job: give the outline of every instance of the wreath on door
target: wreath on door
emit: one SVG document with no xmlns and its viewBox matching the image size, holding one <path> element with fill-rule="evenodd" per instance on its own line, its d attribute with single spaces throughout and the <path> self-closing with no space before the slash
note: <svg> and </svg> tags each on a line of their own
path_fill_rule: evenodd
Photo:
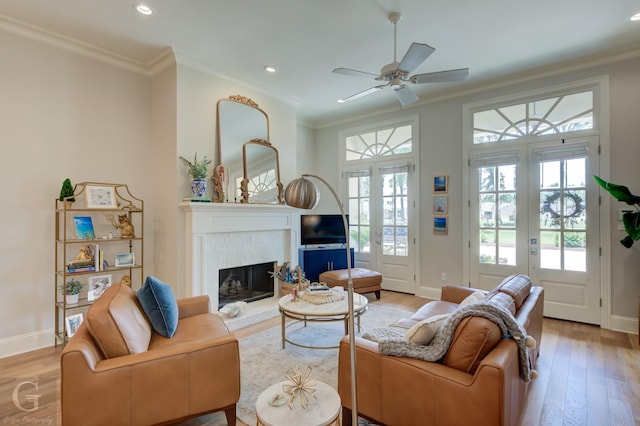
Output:
<svg viewBox="0 0 640 426">
<path fill-rule="evenodd" d="M 551 194 L 547 195 L 541 209 L 541 213 L 545 215 L 545 226 L 550 218 L 552 222 L 552 226 L 559 226 L 562 218 L 568 219 L 571 226 L 577 224 L 585 209 L 584 199 L 578 194 L 574 192 L 564 192 L 564 213 L 562 210 L 562 203 L 559 202 L 562 196 L 562 191 L 556 191 Z"/>
</svg>

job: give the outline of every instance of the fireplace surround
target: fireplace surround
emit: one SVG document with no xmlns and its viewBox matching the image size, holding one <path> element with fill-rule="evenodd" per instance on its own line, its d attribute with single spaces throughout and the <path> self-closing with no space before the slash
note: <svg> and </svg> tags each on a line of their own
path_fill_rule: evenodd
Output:
<svg viewBox="0 0 640 426">
<path fill-rule="evenodd" d="M 185 212 L 185 221 L 186 231 L 184 292 L 186 296 L 209 295 L 213 310 L 220 305 L 219 291 L 220 283 L 219 270 L 227 268 L 232 268 L 241 265 L 264 263 L 275 261 L 281 265 L 285 260 L 297 265 L 298 230 L 296 226 L 300 218 L 297 210 L 285 205 L 274 205 L 219 203 L 196 203 L 184 202 L 179 205 Z M 243 318 L 263 314 L 268 311 L 277 316 L 277 306 L 278 290 L 271 297 L 249 304 Z"/>
</svg>

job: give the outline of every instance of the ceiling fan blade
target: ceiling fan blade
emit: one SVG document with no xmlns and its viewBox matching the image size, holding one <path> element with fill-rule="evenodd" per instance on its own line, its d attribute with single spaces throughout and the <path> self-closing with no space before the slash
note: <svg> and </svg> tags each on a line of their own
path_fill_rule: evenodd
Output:
<svg viewBox="0 0 640 426">
<path fill-rule="evenodd" d="M 379 85 L 355 94 L 346 98 L 344 98 L 337 101 L 340 103 L 342 103 L 358 99 L 372 93 L 377 91 L 385 87 L 385 85 Z"/>
<path fill-rule="evenodd" d="M 460 81 L 465 80 L 469 73 L 469 68 L 463 68 L 452 70 L 428 73 L 413 75 L 409 80 L 414 83 L 430 83 L 447 82 Z"/>
<path fill-rule="evenodd" d="M 435 50 L 434 48 L 426 44 L 413 42 L 410 47 L 404 56 L 398 67 L 401 70 L 410 73 L 427 59 Z"/>
<path fill-rule="evenodd" d="M 337 68 L 332 71 L 335 73 L 354 76 L 361 77 L 369 78 L 373 78 L 374 79 L 378 77 L 378 75 L 362 71 L 355 70 L 346 68 Z"/>
<path fill-rule="evenodd" d="M 406 85 L 394 90 L 396 95 L 403 107 L 419 100 L 418 96 Z"/>
</svg>

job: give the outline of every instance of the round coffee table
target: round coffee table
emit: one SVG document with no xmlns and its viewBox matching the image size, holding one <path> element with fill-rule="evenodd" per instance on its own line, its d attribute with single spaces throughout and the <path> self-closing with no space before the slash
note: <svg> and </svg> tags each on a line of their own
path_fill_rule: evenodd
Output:
<svg viewBox="0 0 640 426">
<path fill-rule="evenodd" d="M 287 404 L 277 407 L 269 405 L 269 401 L 278 393 L 283 393 L 282 386 L 291 382 L 284 381 L 271 386 L 261 393 L 256 402 L 256 417 L 258 426 L 327 426 L 333 424 L 339 426 L 339 417 L 341 409 L 341 401 L 337 391 L 330 386 L 323 382 L 316 381 L 316 393 L 317 399 L 311 398 L 306 409 L 301 407 L 298 399 L 291 410 Z"/>
<path fill-rule="evenodd" d="M 334 302 L 319 304 L 315 304 L 299 299 L 293 302 L 292 295 L 287 295 L 282 297 L 278 300 L 278 304 L 281 315 L 282 341 L 282 347 L 284 350 L 286 342 L 301 347 L 316 349 L 331 349 L 338 348 L 340 345 L 332 346 L 309 346 L 300 344 L 291 340 L 286 337 L 286 318 L 297 320 L 296 322 L 303 322 L 306 328 L 307 322 L 330 322 L 340 321 L 344 322 L 344 331 L 346 336 L 348 333 L 348 322 L 349 316 L 348 297 L 345 293 L 344 299 Z M 356 322 L 358 330 L 361 330 L 360 320 L 360 316 L 365 313 L 368 308 L 368 299 L 360 294 L 354 293 L 354 319 Z"/>
</svg>

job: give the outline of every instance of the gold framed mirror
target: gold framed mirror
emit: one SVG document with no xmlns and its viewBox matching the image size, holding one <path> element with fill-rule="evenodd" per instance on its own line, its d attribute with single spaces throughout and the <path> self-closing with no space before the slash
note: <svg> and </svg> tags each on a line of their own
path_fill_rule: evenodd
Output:
<svg viewBox="0 0 640 426">
<path fill-rule="evenodd" d="M 279 162 L 278 150 L 272 146 L 269 141 L 257 138 L 246 142 L 243 146 L 243 154 L 244 178 L 241 183 L 242 203 L 249 203 L 272 204 L 284 204 L 283 193 L 283 187 L 280 181 Z"/>
<path fill-rule="evenodd" d="M 271 189 L 281 187 L 279 176 L 279 163 L 277 149 L 271 146 L 269 136 L 269 124 L 268 115 L 252 99 L 239 95 L 234 95 L 217 101 L 217 158 L 213 173 L 214 191 L 213 202 L 272 203 L 284 203 L 281 196 L 274 197 L 256 192 L 252 198 L 248 192 L 243 192 L 242 185 L 246 180 L 247 189 L 251 186 L 250 182 L 255 181 L 257 177 L 267 169 L 272 170 L 271 176 L 275 176 L 277 180 L 273 182 Z M 247 155 L 248 165 L 245 160 L 245 153 L 248 149 Z M 248 143 L 249 147 L 245 148 Z"/>
</svg>

